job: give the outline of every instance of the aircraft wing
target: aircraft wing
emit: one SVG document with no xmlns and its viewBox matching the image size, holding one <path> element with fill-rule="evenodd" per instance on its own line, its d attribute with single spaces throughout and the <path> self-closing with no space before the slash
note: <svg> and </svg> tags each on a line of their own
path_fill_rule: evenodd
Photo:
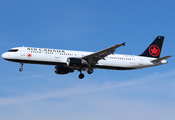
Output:
<svg viewBox="0 0 175 120">
<path fill-rule="evenodd" d="M 123 44 L 117 44 L 113 46 L 108 48 L 94 53 L 83 57 L 81 58 L 87 61 L 87 62 L 91 64 L 95 64 L 101 59 L 106 59 L 104 58 L 110 54 L 113 54 L 116 48 L 117 48 L 123 45 L 124 47 L 125 45 L 125 43 L 121 43 Z"/>
<path fill-rule="evenodd" d="M 166 56 L 161 58 L 155 59 L 157 60 L 153 60 L 150 62 L 159 62 L 159 61 L 167 59 L 168 58 L 173 56 L 171 54 L 170 56 Z"/>
</svg>

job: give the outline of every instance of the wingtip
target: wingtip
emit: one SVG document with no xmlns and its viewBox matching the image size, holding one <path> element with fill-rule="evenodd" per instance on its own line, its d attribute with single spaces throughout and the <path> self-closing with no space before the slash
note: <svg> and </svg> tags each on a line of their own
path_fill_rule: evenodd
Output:
<svg viewBox="0 0 175 120">
<path fill-rule="evenodd" d="M 124 47 L 126 43 L 127 42 L 125 42 L 121 44 L 123 45 Z"/>
</svg>

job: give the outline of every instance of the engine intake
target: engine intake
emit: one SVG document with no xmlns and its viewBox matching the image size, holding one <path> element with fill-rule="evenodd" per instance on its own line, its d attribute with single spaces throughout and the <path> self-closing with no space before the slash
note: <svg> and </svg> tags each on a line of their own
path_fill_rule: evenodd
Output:
<svg viewBox="0 0 175 120">
<path fill-rule="evenodd" d="M 58 74 L 67 74 L 75 71 L 73 69 L 62 66 L 55 66 L 55 73 Z"/>
</svg>

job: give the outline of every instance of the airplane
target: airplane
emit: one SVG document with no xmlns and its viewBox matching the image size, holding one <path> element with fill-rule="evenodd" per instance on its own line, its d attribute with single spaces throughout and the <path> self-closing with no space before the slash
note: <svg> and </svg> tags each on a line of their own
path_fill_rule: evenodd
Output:
<svg viewBox="0 0 175 120">
<path fill-rule="evenodd" d="M 75 51 L 58 49 L 37 48 L 31 47 L 16 47 L 11 49 L 3 54 L 2 53 L 2 58 L 9 61 L 16 62 L 21 64 L 21 69 L 20 67 L 19 71 L 23 71 L 23 65 L 24 63 L 33 64 L 54 65 L 55 65 L 55 69 L 54 70 L 56 74 L 66 74 L 71 73 L 77 70 L 80 72 L 79 77 L 80 79 L 84 78 L 84 73 L 83 75 L 82 71 L 87 71 L 88 74 L 92 74 L 95 68 L 96 69 L 100 69 L 125 70 L 140 69 L 150 67 L 166 64 L 167 62 L 165 59 L 172 57 L 171 55 L 160 58 L 159 59 L 160 55 L 162 46 L 164 40 L 164 36 L 157 36 L 156 38 L 148 47 L 142 54 L 137 56 L 133 55 L 114 54 L 116 48 L 118 48 L 121 46 L 125 46 L 125 42 L 121 44 L 117 44 L 113 46 L 103 50 L 96 52 Z"/>
</svg>

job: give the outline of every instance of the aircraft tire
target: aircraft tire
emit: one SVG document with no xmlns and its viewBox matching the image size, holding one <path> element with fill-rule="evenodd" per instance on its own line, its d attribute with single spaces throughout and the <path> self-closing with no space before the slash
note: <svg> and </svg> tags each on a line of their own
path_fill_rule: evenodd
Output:
<svg viewBox="0 0 175 120">
<path fill-rule="evenodd" d="M 24 69 L 20 68 L 19 71 L 22 72 L 23 70 Z"/>
<path fill-rule="evenodd" d="M 90 74 L 94 73 L 93 72 L 93 69 L 88 69 L 87 73 Z"/>
<path fill-rule="evenodd" d="M 84 74 L 81 73 L 79 76 L 80 79 L 83 79 L 84 78 Z"/>
</svg>

